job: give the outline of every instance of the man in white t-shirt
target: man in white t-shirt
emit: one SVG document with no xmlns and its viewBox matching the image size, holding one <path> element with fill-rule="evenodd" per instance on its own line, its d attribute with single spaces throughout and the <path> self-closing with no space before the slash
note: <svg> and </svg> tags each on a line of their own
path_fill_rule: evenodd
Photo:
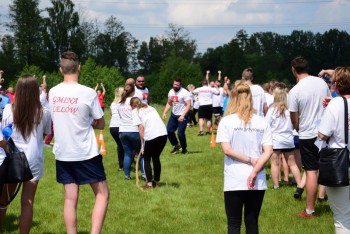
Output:
<svg viewBox="0 0 350 234">
<path fill-rule="evenodd" d="M 73 52 L 65 52 L 61 55 L 60 66 L 60 71 L 64 77 L 63 82 L 52 88 L 49 93 L 49 102 L 52 119 L 54 125 L 55 141 L 53 150 L 56 160 L 56 177 L 58 182 L 63 184 L 65 192 L 64 209 L 64 218 L 67 233 L 77 233 L 77 207 L 79 191 L 79 186 L 85 184 L 90 184 L 95 196 L 95 204 L 92 213 L 92 217 L 91 233 L 100 233 L 102 228 L 108 204 L 109 193 L 102 161 L 102 157 L 99 153 L 93 128 L 98 129 L 103 129 L 105 124 L 103 113 L 98 100 L 96 92 L 92 89 L 78 83 L 78 77 L 80 72 L 80 68 L 78 56 Z"/>
<path fill-rule="evenodd" d="M 322 105 L 322 99 L 331 96 L 328 86 L 321 78 L 308 75 L 309 69 L 308 61 L 301 56 L 297 56 L 291 61 L 292 72 L 298 83 L 290 90 L 288 98 L 288 105 L 291 115 L 293 126 L 299 133 L 299 143 L 302 162 L 306 175 L 306 209 L 298 214 L 298 216 L 303 217 L 310 218 L 314 217 L 315 203 L 317 192 L 318 156 L 318 149 L 315 143 L 318 131 L 318 126 L 324 109 Z"/>
<path fill-rule="evenodd" d="M 213 96 L 218 94 L 219 96 L 220 92 L 218 88 L 214 83 L 214 87 L 208 86 L 208 82 L 209 81 L 205 80 L 202 83 L 202 87 L 196 88 L 193 92 L 193 94 L 197 95 L 199 104 L 199 109 L 198 114 L 199 122 L 198 120 L 199 126 L 199 132 L 198 136 L 203 136 L 203 130 L 204 122 L 206 122 L 206 124 L 207 130 L 206 135 L 210 134 L 211 125 L 211 121 L 213 112 Z"/>
<path fill-rule="evenodd" d="M 145 85 L 145 78 L 143 76 L 139 76 L 136 78 L 135 91 L 135 96 L 136 96 L 140 99 L 142 103 L 149 104 L 149 92 L 148 88 Z"/>
<path fill-rule="evenodd" d="M 264 91 L 259 85 L 255 85 L 252 83 L 253 77 L 253 69 L 251 68 L 247 68 L 243 70 L 242 75 L 242 80 L 247 84 L 248 84 L 252 93 L 253 104 L 253 108 L 258 112 L 256 114 L 263 117 L 266 115 L 268 108 L 265 97 Z"/>
<path fill-rule="evenodd" d="M 166 114 L 172 106 L 172 111 L 168 121 L 167 127 L 168 137 L 170 142 L 174 147 L 170 154 L 176 154 L 182 150 L 182 154 L 188 154 L 187 147 L 186 137 L 185 132 L 187 126 L 188 114 L 191 107 L 191 97 L 189 92 L 184 88 L 182 88 L 182 80 L 178 78 L 173 81 L 173 88 L 169 91 L 168 96 L 168 101 L 166 104 L 162 117 L 164 119 L 166 119 Z M 178 130 L 178 139 L 176 138 L 175 133 L 176 130 Z"/>
</svg>

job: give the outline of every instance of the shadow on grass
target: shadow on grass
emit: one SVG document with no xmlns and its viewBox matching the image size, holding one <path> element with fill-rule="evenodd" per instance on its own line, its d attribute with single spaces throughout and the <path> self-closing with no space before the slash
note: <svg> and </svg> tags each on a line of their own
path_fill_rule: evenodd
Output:
<svg viewBox="0 0 350 234">
<path fill-rule="evenodd" d="M 327 215 L 331 213 L 332 213 L 332 212 L 328 203 L 326 202 L 322 202 L 324 203 L 318 203 L 315 208 L 316 215 L 319 216 Z"/>
<path fill-rule="evenodd" d="M 180 186 L 180 184 L 176 182 L 161 182 L 159 186 L 160 187 L 170 187 L 179 188 Z"/>
<path fill-rule="evenodd" d="M 10 214 L 11 215 L 6 215 L 6 217 L 4 221 L 4 223 L 1 228 L 0 233 L 5 232 L 12 232 L 18 230 L 19 230 L 18 223 L 17 225 L 18 218 L 17 216 Z"/>
</svg>

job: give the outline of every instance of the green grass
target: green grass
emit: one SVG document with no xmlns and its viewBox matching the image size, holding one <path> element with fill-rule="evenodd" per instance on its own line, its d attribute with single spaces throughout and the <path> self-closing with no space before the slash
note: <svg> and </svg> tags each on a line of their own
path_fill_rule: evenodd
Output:
<svg viewBox="0 0 350 234">
<path fill-rule="evenodd" d="M 223 196 L 223 153 L 219 144 L 214 148 L 210 148 L 210 136 L 197 137 L 198 127 L 187 128 L 186 132 L 187 136 L 189 155 L 169 155 L 172 148 L 168 142 L 161 156 L 162 168 L 161 180 L 165 184 L 161 187 L 143 192 L 135 186 L 135 180 L 124 181 L 122 172 L 118 171 L 116 151 L 116 145 L 109 133 L 108 125 L 110 116 L 106 109 L 106 127 L 104 133 L 107 151 L 104 162 L 110 194 L 110 201 L 102 233 L 198 233 L 227 233 Z M 305 208 L 305 192 L 301 201 L 294 200 L 293 196 L 294 188 L 288 187 L 283 187 L 277 191 L 270 189 L 266 191 L 259 221 L 260 233 L 334 233 L 332 214 L 327 204 L 316 205 L 317 219 L 307 220 L 293 216 Z M 63 218 L 63 186 L 55 181 L 55 161 L 51 149 L 45 148 L 45 177 L 39 182 L 34 208 L 34 217 L 31 233 L 66 233 Z M 90 233 L 91 212 L 94 201 L 92 190 L 87 186 L 81 186 L 78 209 L 78 233 Z M 18 218 L 20 214 L 19 195 L 8 209 L 7 216 L 4 226 L 5 233 L 18 233 Z M 271 179 L 268 186 L 272 186 Z M 162 111 L 163 107 L 157 108 Z"/>
</svg>

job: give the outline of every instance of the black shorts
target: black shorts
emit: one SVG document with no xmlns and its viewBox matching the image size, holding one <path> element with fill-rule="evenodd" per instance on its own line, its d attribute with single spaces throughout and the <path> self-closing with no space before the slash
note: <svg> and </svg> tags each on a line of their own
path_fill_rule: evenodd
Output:
<svg viewBox="0 0 350 234">
<path fill-rule="evenodd" d="M 202 105 L 204 106 L 200 106 L 199 109 L 198 114 L 198 118 L 204 118 L 210 120 L 211 120 L 213 112 L 213 108 L 212 105 Z"/>
<path fill-rule="evenodd" d="M 223 112 L 222 107 L 218 106 L 220 107 L 213 107 L 213 110 L 214 116 L 222 116 L 223 114 Z"/>
<path fill-rule="evenodd" d="M 80 185 L 93 183 L 106 180 L 106 177 L 102 161 L 102 157 L 103 156 L 99 155 L 84 161 L 62 161 L 56 160 L 56 176 L 57 182 L 64 184 L 68 184 L 73 183 Z"/>
<path fill-rule="evenodd" d="M 290 152 L 294 151 L 294 148 L 286 148 L 282 149 L 273 149 L 273 151 L 277 151 L 286 152 Z"/>
<path fill-rule="evenodd" d="M 302 164 L 305 170 L 308 171 L 314 171 L 319 169 L 319 158 L 318 151 L 319 151 L 318 147 L 314 144 L 316 140 L 316 136 L 315 138 L 309 139 L 299 139 L 299 144 L 302 162 Z"/>
</svg>

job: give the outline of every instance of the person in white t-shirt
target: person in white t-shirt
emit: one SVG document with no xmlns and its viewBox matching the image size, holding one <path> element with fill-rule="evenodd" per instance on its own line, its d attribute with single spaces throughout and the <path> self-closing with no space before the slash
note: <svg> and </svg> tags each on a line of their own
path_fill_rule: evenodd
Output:
<svg viewBox="0 0 350 234">
<path fill-rule="evenodd" d="M 262 86 L 262 87 L 264 91 L 265 99 L 267 104 L 267 108 L 269 108 L 273 103 L 274 98 L 272 94 L 270 93 L 271 87 L 270 82 L 266 82 L 268 83 L 264 83 Z"/>
<path fill-rule="evenodd" d="M 225 115 L 220 122 L 217 133 L 216 141 L 220 142 L 225 155 L 224 162 L 224 193 L 225 207 L 228 225 L 228 233 L 240 233 L 242 218 L 242 212 L 244 207 L 244 220 L 246 229 L 246 233 L 258 233 L 258 219 L 264 196 L 267 187 L 265 170 L 264 168 L 272 153 L 272 141 L 271 130 L 268 124 L 264 118 L 255 114 L 255 110 L 253 109 L 252 96 L 249 86 L 243 83 L 238 84 L 231 92 L 230 98 Z"/>
<path fill-rule="evenodd" d="M 323 114 L 318 130 L 318 137 L 322 140 L 328 140 L 328 146 L 332 148 L 344 148 L 346 143 L 348 148 L 350 148 L 349 142 L 345 142 L 344 129 L 344 125 L 348 126 L 346 130 L 350 136 L 349 128 L 350 130 L 349 118 L 347 119 L 347 123 L 344 123 L 344 101 L 342 97 L 346 98 L 349 111 L 350 109 L 349 101 L 350 97 L 350 67 L 339 67 L 335 70 L 322 70 L 318 76 L 323 76 L 324 74 L 331 75 L 336 88 L 336 91 L 341 97 L 335 97 L 329 102 Z M 334 216 L 334 220 L 335 230 L 337 234 L 346 233 L 350 233 L 350 213 L 349 190 L 349 186 L 345 186 L 343 187 L 326 187 L 328 197 L 328 201 Z"/>
<path fill-rule="evenodd" d="M 145 78 L 143 76 L 139 76 L 136 78 L 135 91 L 135 96 L 136 96 L 143 102 L 141 103 L 149 104 L 149 91 L 147 87 L 145 85 Z"/>
<path fill-rule="evenodd" d="M 146 184 L 141 188 L 145 189 L 143 190 L 155 187 L 160 185 L 161 165 L 160 159 L 160 155 L 165 147 L 167 139 L 167 131 L 165 126 L 156 109 L 146 104 L 142 103 L 140 99 L 136 97 L 133 97 L 130 102 L 130 104 L 133 110 L 133 124 L 139 127 L 140 131 L 139 132 L 142 143 L 142 147 L 144 162 L 144 167 L 146 178 Z M 152 177 L 152 173 L 151 160 L 153 165 L 154 177 Z"/>
<path fill-rule="evenodd" d="M 182 81 L 180 78 L 176 78 L 173 82 L 173 88 L 169 91 L 168 96 L 168 101 L 165 106 L 162 116 L 163 120 L 167 119 L 166 118 L 166 113 L 172 108 L 171 114 L 168 121 L 167 128 L 168 137 L 170 142 L 174 147 L 170 154 L 176 154 L 182 150 L 182 154 L 188 154 L 186 138 L 185 131 L 187 127 L 188 113 L 191 107 L 191 98 L 190 93 L 186 89 L 182 88 Z M 176 130 L 178 130 L 178 139 L 176 138 L 175 133 Z"/>
<path fill-rule="evenodd" d="M 21 213 L 19 223 L 20 233 L 29 233 L 32 224 L 33 214 L 33 207 L 36 191 L 39 181 L 43 177 L 44 171 L 43 142 L 43 138 L 46 134 L 50 133 L 51 121 L 49 110 L 42 107 L 39 98 L 39 85 L 36 78 L 31 75 L 24 75 L 17 81 L 16 90 L 16 96 L 14 104 L 7 104 L 3 112 L 2 125 L 3 128 L 13 123 L 13 132 L 11 137 L 19 150 L 24 152 L 27 158 L 31 171 L 33 175 L 33 179 L 23 183 L 21 198 Z M 11 191 L 11 185 L 7 185 Z M 6 210 L 0 210 L 2 212 L 6 212 Z M 0 217 L 4 218 L 4 213 Z"/>
<path fill-rule="evenodd" d="M 279 186 L 279 177 L 281 157 L 283 155 L 287 162 L 290 168 L 298 187 L 300 187 L 301 178 L 300 171 L 296 163 L 294 155 L 294 147 L 295 149 L 292 123 L 290 117 L 290 113 L 287 107 L 287 97 L 285 89 L 285 85 L 280 83 L 276 85 L 276 87 L 273 92 L 274 101 L 272 105 L 269 109 L 265 117 L 270 126 L 272 131 L 273 147 L 273 153 L 271 159 L 271 172 L 273 183 L 273 188 L 278 190 Z"/>
<path fill-rule="evenodd" d="M 197 88 L 193 90 L 193 94 L 198 96 L 199 108 L 198 116 L 199 120 L 198 122 L 199 124 L 199 132 L 198 136 L 204 136 L 203 131 L 204 123 L 206 123 L 207 130 L 206 135 L 210 134 L 211 125 L 211 121 L 213 112 L 213 96 L 218 94 L 219 96 L 220 92 L 217 86 L 214 87 L 208 86 L 208 82 L 209 81 L 205 80 L 202 83 L 202 87 Z"/>
<path fill-rule="evenodd" d="M 124 152 L 123 147 L 121 141 L 119 137 L 120 117 L 118 110 L 120 105 L 120 97 L 119 88 L 118 86 L 115 90 L 115 97 L 113 101 L 110 106 L 111 118 L 109 127 L 110 131 L 110 133 L 115 141 L 117 145 L 117 150 L 118 160 L 119 170 L 121 171 L 123 170 Z"/>
<path fill-rule="evenodd" d="M 78 56 L 73 52 L 65 52 L 61 54 L 60 65 L 60 70 L 64 78 L 63 82 L 52 88 L 49 93 L 49 103 L 55 134 L 55 140 L 53 150 L 56 160 L 56 178 L 58 182 L 63 184 L 65 192 L 64 207 L 64 218 L 67 233 L 77 233 L 77 207 L 80 185 L 89 184 L 93 191 L 95 196 L 95 202 L 91 222 L 91 233 L 100 233 L 102 228 L 108 206 L 109 192 L 106 181 L 106 177 L 102 160 L 102 156 L 99 154 L 94 129 L 104 129 L 105 123 L 102 110 L 97 97 L 95 90 L 78 83 L 80 68 Z"/>
<path fill-rule="evenodd" d="M 226 93 L 221 85 L 221 71 L 218 71 L 218 79 L 215 81 L 214 86 L 218 87 L 219 91 L 219 95 L 213 95 L 213 112 L 215 119 L 214 125 L 214 129 L 217 129 L 217 127 L 223 114 L 223 104 Z"/>
<path fill-rule="evenodd" d="M 252 83 L 253 79 L 253 69 L 251 68 L 247 68 L 243 70 L 242 75 L 242 80 L 244 80 L 246 84 L 248 84 L 250 88 L 252 93 L 253 103 L 253 108 L 257 111 L 257 115 L 262 116 L 264 116 L 267 112 L 268 107 L 266 101 L 264 91 L 259 85 L 255 85 Z"/>
<path fill-rule="evenodd" d="M 317 194 L 317 186 L 318 164 L 319 159 L 318 154 L 318 149 L 315 143 L 317 135 L 317 129 L 323 113 L 322 99 L 331 96 L 328 86 L 323 80 L 317 77 L 311 76 L 308 73 L 309 67 L 308 62 L 303 56 L 297 56 L 291 61 L 292 72 L 298 83 L 290 90 L 288 97 L 288 107 L 291 114 L 291 118 L 294 128 L 299 134 L 299 143 L 302 161 L 303 166 L 306 174 L 306 206 L 305 210 L 297 214 L 297 216 L 307 218 L 313 218 L 315 210 L 315 202 Z"/>
<path fill-rule="evenodd" d="M 122 93 L 119 107 L 118 111 L 120 118 L 119 137 L 123 146 L 124 154 L 123 169 L 124 167 L 124 179 L 129 180 L 131 179 L 130 175 L 132 162 L 133 162 L 135 153 L 139 152 L 141 148 L 141 140 L 139 134 L 139 128 L 133 124 L 132 109 L 130 105 L 130 101 L 133 96 L 134 98 L 135 90 L 135 86 L 129 84 L 125 85 Z M 141 158 L 140 163 L 141 172 L 143 173 L 143 161 Z"/>
</svg>

